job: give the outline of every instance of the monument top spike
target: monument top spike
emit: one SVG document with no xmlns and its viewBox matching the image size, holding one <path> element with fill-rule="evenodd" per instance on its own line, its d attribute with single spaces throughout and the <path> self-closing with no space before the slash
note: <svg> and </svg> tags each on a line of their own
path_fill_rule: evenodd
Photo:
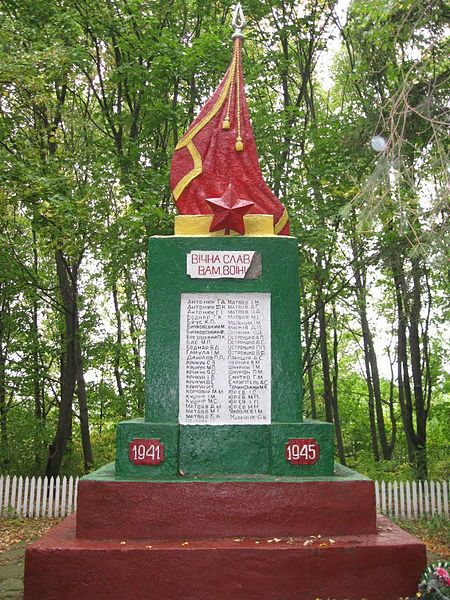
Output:
<svg viewBox="0 0 450 600">
<path fill-rule="evenodd" d="M 239 38 L 244 38 L 243 31 L 246 25 L 246 21 L 242 6 L 240 2 L 235 5 L 233 13 L 232 26 L 234 30 L 232 37 L 232 39 Z"/>
</svg>

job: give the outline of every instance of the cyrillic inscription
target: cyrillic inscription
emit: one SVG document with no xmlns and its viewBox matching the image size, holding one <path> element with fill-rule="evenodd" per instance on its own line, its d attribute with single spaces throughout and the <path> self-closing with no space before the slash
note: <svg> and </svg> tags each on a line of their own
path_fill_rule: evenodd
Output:
<svg viewBox="0 0 450 600">
<path fill-rule="evenodd" d="M 262 269 L 261 255 L 253 251 L 202 251 L 196 250 L 187 254 L 187 273 L 191 278 L 210 279 L 226 278 L 241 279 L 256 279 L 260 277 Z"/>
<path fill-rule="evenodd" d="M 195 294 L 182 294 L 181 301 L 180 327 L 179 422 L 183 424 L 206 424 L 213 425 L 236 424 L 263 424 L 271 422 L 271 374 L 270 293 L 226 294 L 199 293 Z"/>
</svg>

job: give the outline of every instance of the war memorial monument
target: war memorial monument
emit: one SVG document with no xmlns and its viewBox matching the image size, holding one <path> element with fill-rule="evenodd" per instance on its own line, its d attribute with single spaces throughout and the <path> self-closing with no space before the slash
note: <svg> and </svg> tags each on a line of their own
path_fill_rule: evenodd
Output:
<svg viewBox="0 0 450 600">
<path fill-rule="evenodd" d="M 149 238 L 148 256 L 146 388 L 145 417 L 118 424 L 116 461 L 83 478 L 79 483 L 77 512 L 27 549 L 25 569 L 25 600 L 144 600 L 308 600 L 332 598 L 338 600 L 393 600 L 414 594 L 426 561 L 424 545 L 376 513 L 373 481 L 334 462 L 333 424 L 302 418 L 302 408 L 298 250 L 297 240 L 289 235 L 288 213 L 266 184 L 261 174 L 245 95 L 241 56 L 245 20 L 239 4 L 234 13 L 233 55 L 227 74 L 174 150 L 170 183 L 178 211 L 174 235 Z"/>
</svg>

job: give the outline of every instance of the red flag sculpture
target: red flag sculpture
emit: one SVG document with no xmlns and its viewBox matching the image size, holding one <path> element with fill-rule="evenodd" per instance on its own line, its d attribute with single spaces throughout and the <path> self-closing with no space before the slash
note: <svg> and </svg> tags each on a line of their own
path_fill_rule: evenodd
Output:
<svg viewBox="0 0 450 600">
<path fill-rule="evenodd" d="M 273 234 L 290 235 L 287 212 L 276 196 L 266 185 L 261 172 L 245 95 L 241 56 L 242 32 L 245 22 L 240 4 L 235 9 L 233 21 L 234 33 L 234 50 L 231 64 L 219 86 L 200 112 L 176 147 L 171 164 L 170 185 L 180 215 L 213 215 L 213 219 L 207 219 L 207 232 L 223 230 L 226 235 L 231 232 L 240 234 L 247 233 L 244 222 L 251 215 L 273 215 Z"/>
</svg>

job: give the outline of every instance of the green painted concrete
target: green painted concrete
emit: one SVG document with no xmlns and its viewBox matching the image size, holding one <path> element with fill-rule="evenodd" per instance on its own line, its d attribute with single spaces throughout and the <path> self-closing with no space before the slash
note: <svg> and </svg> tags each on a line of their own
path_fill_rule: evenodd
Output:
<svg viewBox="0 0 450 600">
<path fill-rule="evenodd" d="M 173 423 L 159 424 L 145 422 L 142 418 L 133 420 L 121 422 L 117 426 L 116 449 L 116 476 L 120 479 L 126 478 L 139 479 L 158 479 L 168 477 L 176 477 L 178 470 L 178 453 L 179 429 L 178 425 Z M 129 444 L 134 438 L 153 439 L 159 439 L 164 445 L 164 461 L 158 465 L 135 465 L 129 459 Z"/>
<path fill-rule="evenodd" d="M 121 479 L 161 479 L 177 477 L 180 470 L 186 475 L 255 474 L 266 474 L 299 477 L 328 477 L 333 475 L 334 463 L 334 433 L 332 424 L 309 420 L 299 423 L 274 424 L 263 426 L 196 426 L 172 424 L 160 424 L 145 422 L 143 418 L 119 423 L 117 433 L 116 476 Z M 128 456 L 129 443 L 136 438 L 158 438 L 165 446 L 165 461 L 158 466 L 135 465 L 130 462 Z M 320 458 L 314 465 L 292 465 L 285 459 L 285 444 L 291 438 L 315 438 L 320 445 Z"/>
<path fill-rule="evenodd" d="M 271 294 L 272 348 L 272 422 L 302 422 L 299 289 L 298 284 L 298 251 L 296 239 L 287 237 L 153 237 L 149 239 L 148 262 L 148 295 L 146 382 L 146 420 L 154 422 L 178 422 L 178 403 L 180 304 L 181 293 L 238 293 L 265 292 Z M 222 279 L 191 279 L 186 273 L 186 255 L 193 250 L 227 250 L 231 251 L 254 250 L 262 255 L 262 276 L 254 280 Z"/>
<path fill-rule="evenodd" d="M 180 472 L 188 476 L 266 476 L 270 474 L 291 477 L 333 477 L 333 428 L 331 424 L 302 419 L 300 323 L 297 240 L 287 237 L 154 237 L 149 239 L 148 268 L 148 299 L 145 418 L 120 423 L 117 430 L 116 477 L 120 479 L 144 480 L 148 479 L 169 480 L 178 478 Z M 272 367 L 271 400 L 272 423 L 268 425 L 178 425 L 179 392 L 178 388 L 179 368 L 180 310 L 181 293 L 271 293 L 271 361 Z M 193 250 L 225 251 L 254 250 L 262 256 L 262 273 L 258 279 L 193 279 L 186 274 L 186 256 Z M 136 438 L 157 438 L 165 445 L 165 461 L 158 466 L 133 465 L 129 459 L 129 442 Z M 286 460 L 285 445 L 290 438 L 315 438 L 320 446 L 320 459 L 314 465 L 292 465 Z"/>
<path fill-rule="evenodd" d="M 180 425 L 180 467 L 186 474 L 261 473 L 269 473 L 270 426 L 253 425 L 205 426 Z"/>
<path fill-rule="evenodd" d="M 322 481 L 338 482 L 347 481 L 366 481 L 371 479 L 353 470 L 343 466 L 335 462 L 333 475 L 320 477 L 320 476 L 305 475 L 300 477 L 296 476 L 277 476 L 269 474 L 249 474 L 193 475 L 188 473 L 184 475 L 179 474 L 175 477 L 170 477 L 158 479 L 158 481 L 167 483 L 192 482 L 237 482 L 241 481 L 246 482 L 283 482 Z M 115 466 L 114 462 L 103 466 L 99 469 L 81 478 L 83 480 L 90 480 L 110 482 L 117 481 Z M 122 481 L 136 481 L 135 477 L 124 477 Z"/>
<path fill-rule="evenodd" d="M 310 420 L 306 420 L 302 423 L 298 424 L 293 423 L 279 424 L 272 424 L 270 427 L 271 439 L 271 466 L 270 471 L 273 475 L 298 476 L 329 476 L 333 474 L 334 464 L 334 429 L 332 424 Z M 293 465 L 288 462 L 285 457 L 285 445 L 287 440 L 293 438 L 313 438 L 318 442 L 320 449 L 320 455 L 319 459 L 316 463 L 309 465 Z"/>
</svg>

